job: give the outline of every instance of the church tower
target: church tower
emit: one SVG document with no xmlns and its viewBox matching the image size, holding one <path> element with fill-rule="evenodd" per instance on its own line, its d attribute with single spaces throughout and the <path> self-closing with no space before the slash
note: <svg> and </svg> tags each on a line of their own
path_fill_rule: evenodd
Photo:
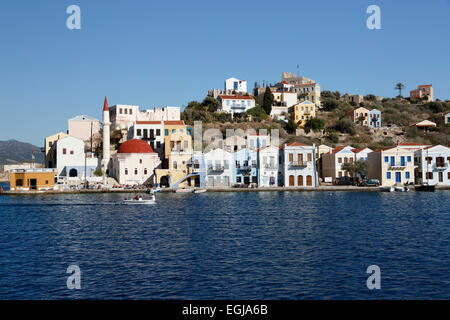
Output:
<svg viewBox="0 0 450 320">
<path fill-rule="evenodd" d="M 106 173 L 110 159 L 110 128 L 111 122 L 110 124 L 109 110 L 106 95 L 105 97 L 103 109 L 103 123 L 102 121 L 103 129 L 103 153 L 101 165 L 102 166 L 102 170 L 104 173 L 106 178 Z"/>
</svg>

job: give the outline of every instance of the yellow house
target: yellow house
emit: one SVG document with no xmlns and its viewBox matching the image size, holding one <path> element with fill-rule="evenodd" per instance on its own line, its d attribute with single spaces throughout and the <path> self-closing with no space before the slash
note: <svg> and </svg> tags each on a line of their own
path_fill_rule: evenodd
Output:
<svg viewBox="0 0 450 320">
<path fill-rule="evenodd" d="M 45 167 L 50 168 L 54 167 L 55 159 L 52 159 L 52 156 L 50 152 L 51 148 L 58 140 L 70 136 L 64 132 L 60 132 L 45 138 Z"/>
<path fill-rule="evenodd" d="M 304 126 L 308 120 L 315 117 L 316 115 L 316 108 L 315 104 L 307 100 L 303 102 L 295 105 L 294 108 L 294 116 L 295 122 L 299 124 L 299 126 Z"/>
<path fill-rule="evenodd" d="M 370 111 L 367 109 L 363 107 L 359 107 L 354 109 L 347 112 L 346 115 L 350 117 L 354 123 L 358 123 L 363 126 L 369 126 L 369 117 Z"/>
<path fill-rule="evenodd" d="M 55 179 L 56 169 L 40 168 L 32 168 L 28 169 L 14 169 L 10 171 L 10 191 L 30 191 L 49 190 L 54 189 L 55 183 Z"/>
<path fill-rule="evenodd" d="M 381 186 L 385 186 L 402 185 L 407 182 L 414 182 L 414 172 L 415 168 L 414 163 L 414 149 L 407 149 L 400 146 L 395 146 L 383 149 L 368 154 L 368 174 L 370 179 L 379 179 Z"/>
<path fill-rule="evenodd" d="M 156 183 L 163 187 L 167 187 L 171 186 L 185 177 L 190 173 L 190 169 L 188 166 L 192 157 L 192 152 L 180 152 L 174 151 L 169 154 L 168 159 L 168 169 L 155 169 L 156 177 Z M 187 180 L 179 184 L 179 188 L 183 188 L 190 185 L 190 180 Z"/>
<path fill-rule="evenodd" d="M 169 154 L 173 151 L 187 151 L 192 150 L 192 137 L 187 127 L 183 121 L 179 120 L 180 121 L 164 121 L 164 156 L 166 160 L 169 158 Z"/>
</svg>

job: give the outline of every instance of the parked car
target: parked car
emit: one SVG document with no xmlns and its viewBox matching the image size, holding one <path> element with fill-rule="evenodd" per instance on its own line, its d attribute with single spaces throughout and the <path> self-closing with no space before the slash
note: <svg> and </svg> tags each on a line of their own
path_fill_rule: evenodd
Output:
<svg viewBox="0 0 450 320">
<path fill-rule="evenodd" d="M 365 180 L 359 185 L 362 186 L 372 186 L 376 187 L 380 186 L 380 181 L 377 179 L 368 179 L 370 180 Z"/>
<path fill-rule="evenodd" d="M 343 176 L 343 177 L 336 178 L 334 182 L 335 185 L 354 185 L 354 183 L 353 179 L 347 176 Z"/>
</svg>

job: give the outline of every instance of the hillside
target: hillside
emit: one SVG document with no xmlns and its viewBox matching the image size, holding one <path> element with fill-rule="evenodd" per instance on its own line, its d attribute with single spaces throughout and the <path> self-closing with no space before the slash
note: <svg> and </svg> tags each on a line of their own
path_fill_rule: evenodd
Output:
<svg viewBox="0 0 450 320">
<path fill-rule="evenodd" d="M 32 156 L 32 151 L 35 151 L 35 163 L 45 163 L 44 154 L 40 151 L 40 147 L 35 146 L 31 144 L 14 140 L 9 140 L 7 141 L 0 141 L 0 165 L 19 163 L 26 161 L 31 162 Z"/>
</svg>

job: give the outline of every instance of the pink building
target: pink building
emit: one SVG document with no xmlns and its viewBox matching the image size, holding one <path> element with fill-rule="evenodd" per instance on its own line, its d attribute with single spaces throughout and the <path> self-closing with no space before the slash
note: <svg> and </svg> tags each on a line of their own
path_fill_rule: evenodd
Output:
<svg viewBox="0 0 450 320">
<path fill-rule="evenodd" d="M 89 141 L 95 134 L 99 133 L 100 129 L 100 121 L 92 117 L 84 115 L 80 115 L 68 120 L 68 133 L 69 135 L 80 139 L 84 141 Z"/>
</svg>

